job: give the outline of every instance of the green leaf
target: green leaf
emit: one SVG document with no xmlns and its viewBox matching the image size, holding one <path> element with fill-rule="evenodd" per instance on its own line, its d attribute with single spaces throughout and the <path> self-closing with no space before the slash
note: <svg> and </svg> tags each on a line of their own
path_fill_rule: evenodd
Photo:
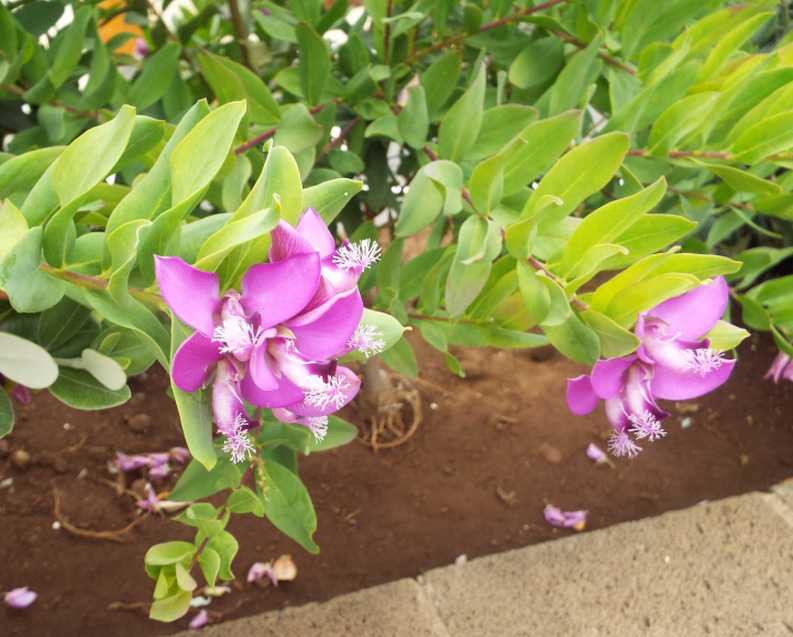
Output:
<svg viewBox="0 0 793 637">
<path fill-rule="evenodd" d="M 133 331 L 121 328 L 110 327 L 99 334 L 94 341 L 92 347 L 101 353 L 111 357 L 121 364 L 127 376 L 134 376 L 147 370 L 154 361 L 156 357 L 150 346 Z"/>
<path fill-rule="evenodd" d="M 52 183 L 62 206 L 69 204 L 82 195 L 86 193 L 104 178 L 109 173 L 123 153 L 135 123 L 135 109 L 129 106 L 123 106 L 112 120 L 99 126 L 89 129 L 68 146 L 59 156 L 54 165 Z"/>
<path fill-rule="evenodd" d="M 602 68 L 602 63 L 597 56 L 599 48 L 602 42 L 602 36 L 594 38 L 586 48 L 573 55 L 559 75 L 551 88 L 548 112 L 552 116 L 572 108 L 581 106 L 582 96 L 586 95 L 589 86 L 596 81 Z"/>
<path fill-rule="evenodd" d="M 446 282 L 445 295 L 445 305 L 451 316 L 460 316 L 477 296 L 488 280 L 492 262 L 501 251 L 501 238 L 500 229 L 494 222 L 475 216 L 467 218 L 460 229 L 456 253 Z"/>
<path fill-rule="evenodd" d="M 53 163 L 64 150 L 65 146 L 53 146 L 30 151 L 18 156 L 12 157 L 0 165 L 0 198 L 5 198 L 17 192 L 24 192 L 30 190 L 43 174 Z"/>
<path fill-rule="evenodd" d="M 298 42 L 300 54 L 298 68 L 303 95 L 309 105 L 315 105 L 319 103 L 327 80 L 331 72 L 331 65 L 328 50 L 324 41 L 311 26 L 302 22 L 296 25 L 295 32 Z"/>
<path fill-rule="evenodd" d="M 86 28 L 93 15 L 93 8 L 89 6 L 83 6 L 75 12 L 72 22 L 67 28 L 61 39 L 51 66 L 48 71 L 48 77 L 53 87 L 58 88 L 68 79 L 79 62 L 84 44 L 84 36 Z"/>
<path fill-rule="evenodd" d="M 316 185 L 303 190 L 303 207 L 312 208 L 318 212 L 327 225 L 331 223 L 338 214 L 356 193 L 360 191 L 363 185 L 362 181 L 342 178 L 337 178 Z"/>
<path fill-rule="evenodd" d="M 774 13 L 770 11 L 756 15 L 742 23 L 725 35 L 721 37 L 715 47 L 711 50 L 700 71 L 699 77 L 700 81 L 707 81 L 716 74 L 732 53 L 746 42 Z"/>
<path fill-rule="evenodd" d="M 438 160 L 424 166 L 414 177 L 402 204 L 395 228 L 397 237 L 406 237 L 417 233 L 435 220 L 459 193 L 462 187 L 463 177 L 462 171 L 456 163 L 445 160 Z M 449 213 L 458 211 L 450 209 Z"/>
<path fill-rule="evenodd" d="M 583 311 L 580 315 L 581 319 L 597 334 L 600 342 L 600 355 L 606 358 L 627 356 L 638 348 L 640 341 L 633 333 L 627 330 L 605 315 L 590 309 Z"/>
<path fill-rule="evenodd" d="M 553 117 L 530 123 L 516 138 L 499 152 L 507 158 L 504 173 L 504 195 L 508 196 L 517 192 L 526 186 L 538 175 L 546 171 L 557 157 L 565 150 L 577 133 L 580 125 L 580 111 L 569 111 Z"/>
<path fill-rule="evenodd" d="M 276 146 L 281 145 L 286 147 L 293 153 L 299 153 L 315 146 L 323 139 L 324 129 L 312 116 L 304 104 L 296 104 L 285 109 L 273 141 Z"/>
<path fill-rule="evenodd" d="M 219 107 L 198 122 L 175 147 L 170 156 L 172 199 L 173 206 L 188 199 L 208 186 L 223 164 L 229 152 L 240 121 L 244 115 L 246 106 L 244 102 L 232 102 Z"/>
<path fill-rule="evenodd" d="M 529 327 L 536 325 L 543 321 L 548 314 L 551 306 L 551 301 L 550 290 L 537 275 L 534 269 L 526 263 L 522 261 L 517 261 L 517 270 L 519 286 L 520 291 L 529 320 Z"/>
<path fill-rule="evenodd" d="M 717 351 L 727 351 L 737 348 L 740 343 L 751 335 L 748 331 L 721 320 L 703 337 L 708 340 L 708 347 Z"/>
<path fill-rule="evenodd" d="M 632 325 L 639 313 L 650 309 L 666 300 L 680 295 L 692 289 L 698 285 L 699 281 L 695 276 L 681 273 L 666 273 L 644 279 L 640 285 L 625 289 L 614 299 L 610 302 L 604 313 L 620 325 L 628 326 Z"/>
<path fill-rule="evenodd" d="M 10 398 L 3 387 L 0 385 L 0 440 L 7 435 L 13 430 L 15 417 L 13 407 Z"/>
<path fill-rule="evenodd" d="M 231 220 L 206 239 L 199 250 L 194 267 L 207 271 L 215 271 L 225 257 L 235 248 L 260 238 L 275 228 L 278 222 L 278 214 L 268 209 L 243 217 L 236 221 Z"/>
<path fill-rule="evenodd" d="M 510 66 L 508 74 L 509 81 L 514 85 L 522 89 L 543 85 L 556 75 L 564 64 L 563 43 L 559 37 L 549 36 L 534 41 L 524 48 L 514 60 Z"/>
<path fill-rule="evenodd" d="M 695 161 L 695 163 L 705 168 L 714 174 L 722 178 L 727 185 L 738 193 L 742 192 L 768 196 L 777 195 L 782 193 L 782 189 L 777 183 L 764 179 L 746 171 L 731 166 L 705 162 Z"/>
<path fill-rule="evenodd" d="M 205 547 L 198 559 L 198 562 L 203 575 L 206 582 L 209 587 L 214 587 L 216 584 L 218 574 L 220 567 L 220 556 L 213 548 Z"/>
<path fill-rule="evenodd" d="M 77 359 L 65 360 L 59 359 L 61 365 L 75 369 L 81 369 L 87 372 L 105 388 L 114 391 L 123 390 L 126 385 L 127 377 L 119 363 L 113 359 L 91 349 L 86 348 L 82 350 L 81 357 Z"/>
<path fill-rule="evenodd" d="M 666 192 L 666 180 L 662 177 L 650 186 L 632 195 L 608 203 L 586 216 L 566 244 L 559 266 L 555 270 L 560 276 L 567 277 L 572 274 L 574 277 L 588 250 L 598 244 L 615 242 L 644 215 L 660 202 Z"/>
<path fill-rule="evenodd" d="M 195 580 L 181 563 L 176 563 L 175 567 L 176 583 L 180 590 L 191 592 L 198 586 Z"/>
<path fill-rule="evenodd" d="M 396 372 L 410 378 L 416 378 L 418 373 L 418 364 L 412 348 L 404 337 L 399 339 L 395 345 L 381 354 L 381 358 L 386 365 Z"/>
<path fill-rule="evenodd" d="M 735 160 L 745 163 L 752 164 L 756 163 L 772 154 L 786 150 L 793 145 L 793 111 L 788 111 L 765 119 L 751 127 L 739 136 L 731 148 Z"/>
<path fill-rule="evenodd" d="M 382 343 L 382 351 L 386 351 L 395 345 L 403 335 L 406 329 L 398 320 L 389 314 L 364 307 L 363 315 L 359 323 L 359 329 L 366 328 L 372 328 L 376 334 L 376 338 Z M 367 357 L 364 354 L 356 350 L 354 350 L 346 356 L 352 360 L 364 361 Z"/>
<path fill-rule="evenodd" d="M 611 179 L 621 164 L 629 148 L 629 137 L 621 133 L 611 133 L 596 138 L 575 148 L 566 154 L 548 171 L 532 194 L 520 216 L 524 219 L 531 219 L 543 229 L 557 223 L 571 212 L 585 199 L 605 186 Z M 549 195 L 561 199 L 562 203 L 557 206 L 540 208 L 544 197 Z"/>
<path fill-rule="evenodd" d="M 164 622 L 172 622 L 184 616 L 189 611 L 192 598 L 191 592 L 187 591 L 179 591 L 173 595 L 154 601 L 150 608 L 149 615 L 149 619 Z"/>
<path fill-rule="evenodd" d="M 256 493 L 249 488 L 243 485 L 231 493 L 226 503 L 226 505 L 231 513 L 240 514 L 251 513 L 257 517 L 264 517 L 264 506 L 262 501 Z"/>
<path fill-rule="evenodd" d="M 425 92 L 421 85 L 409 87 L 407 101 L 397 117 L 400 134 L 407 144 L 416 149 L 420 149 L 425 144 L 429 129 L 429 117 Z"/>
<path fill-rule="evenodd" d="M 665 248 L 675 241 L 686 235 L 696 228 L 696 223 L 682 216 L 665 214 L 649 214 L 641 217 L 627 230 L 615 239 L 615 243 L 621 245 L 628 251 L 627 255 L 615 255 L 600 265 L 602 270 L 611 270 L 622 269 L 644 257 Z"/>
<path fill-rule="evenodd" d="M 358 435 L 358 430 L 356 426 L 336 416 L 330 415 L 328 423 L 328 430 L 324 438 L 319 442 L 315 442 L 309 449 L 309 453 L 326 451 L 346 445 L 356 439 Z"/>
<path fill-rule="evenodd" d="M 553 326 L 543 326 L 543 330 L 551 344 L 560 352 L 567 357 L 577 362 L 591 366 L 600 358 L 600 341 L 596 332 L 583 323 L 576 314 L 572 312 L 563 323 Z"/>
<path fill-rule="evenodd" d="M 506 162 L 506 157 L 502 155 L 496 155 L 488 159 L 481 161 L 474 169 L 469 182 L 469 188 L 472 201 L 478 211 L 488 213 L 499 203 L 503 195 L 504 177 L 504 170 Z"/>
<path fill-rule="evenodd" d="M 296 474 L 274 461 L 265 461 L 260 469 L 264 482 L 262 496 L 265 514 L 272 524 L 311 553 L 317 554 L 320 550 L 313 539 L 317 523 L 314 508 L 307 490 Z"/>
<path fill-rule="evenodd" d="M 212 430 L 213 432 L 211 401 L 208 390 L 204 389 L 191 393 L 184 392 L 171 381 L 171 388 L 179 415 L 184 437 L 192 456 L 204 466 L 210 472 L 217 462 L 217 456 L 212 441 Z M 181 344 L 190 334 L 187 328 L 177 319 L 173 318 L 172 323 L 170 360 L 172 360 L 176 351 Z"/>
<path fill-rule="evenodd" d="M 51 277 L 39 269 L 42 262 L 41 245 L 43 229 L 38 226 L 27 231 L 0 263 L 0 287 L 5 291 L 12 306 L 17 312 L 26 313 L 41 312 L 57 304 L 64 295 L 65 287 L 62 282 Z"/>
<path fill-rule="evenodd" d="M 50 393 L 59 400 L 70 407 L 83 410 L 100 410 L 123 404 L 129 400 L 131 396 L 130 390 L 125 383 L 122 388 L 115 390 L 108 389 L 85 370 L 61 367 L 57 379 L 49 388 Z"/>
<path fill-rule="evenodd" d="M 11 201 L 7 198 L 0 208 L 0 228 L 2 228 L 2 234 L 0 234 L 0 264 L 19 241 L 27 234 L 28 226 L 26 219 Z"/>
<path fill-rule="evenodd" d="M 206 51 L 201 51 L 197 57 L 202 74 L 209 84 L 221 104 L 244 99 L 247 103 L 248 112 L 252 120 L 258 124 L 267 125 L 277 123 L 281 117 L 280 108 L 266 85 L 261 78 L 242 65 L 226 57 L 215 55 Z"/>
<path fill-rule="evenodd" d="M 467 90 L 463 95 L 449 110 L 442 119 L 439 130 L 438 137 L 440 156 L 454 161 L 465 157 L 468 151 L 472 149 L 478 136 L 482 121 L 484 109 L 483 105 L 486 85 L 486 71 L 483 64 Z"/>
<path fill-rule="evenodd" d="M 211 470 L 207 470 L 198 460 L 192 460 L 180 476 L 169 497 L 176 501 L 185 501 L 202 499 L 224 490 L 237 488 L 240 483 L 245 466 L 232 463 L 228 458 L 220 455 Z"/>
<path fill-rule="evenodd" d="M 152 105 L 164 95 L 172 83 L 174 75 L 178 73 L 178 62 L 182 47 L 176 42 L 167 42 L 152 55 L 146 59 L 142 71 L 131 85 L 128 95 L 128 101 L 142 111 Z"/>
<path fill-rule="evenodd" d="M 268 154 L 262 173 L 262 186 L 263 190 L 262 201 L 262 207 L 270 207 L 279 212 L 280 217 L 295 226 L 303 211 L 303 200 L 302 187 L 299 168 L 292 154 L 285 148 L 281 146 L 274 146 Z"/>
<path fill-rule="evenodd" d="M 428 111 L 431 119 L 434 120 L 450 98 L 456 87 L 460 72 L 461 61 L 458 53 L 454 51 L 449 51 L 437 59 L 422 72 L 420 80 L 425 91 Z"/>
<path fill-rule="evenodd" d="M 691 133 L 697 130 L 708 117 L 719 94 L 715 92 L 704 92 L 691 95 L 678 101 L 663 112 L 655 122 L 650 132 L 648 143 L 649 149 L 652 154 L 662 156 L 674 148 L 677 143 Z"/>
</svg>

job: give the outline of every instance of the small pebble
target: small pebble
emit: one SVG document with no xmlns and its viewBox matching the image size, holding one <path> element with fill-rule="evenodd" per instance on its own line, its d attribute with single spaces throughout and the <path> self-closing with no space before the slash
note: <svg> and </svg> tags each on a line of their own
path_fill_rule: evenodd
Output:
<svg viewBox="0 0 793 637">
<path fill-rule="evenodd" d="M 151 425 L 151 417 L 145 413 L 141 413 L 130 417 L 127 421 L 127 425 L 134 431 L 140 433 L 145 433 Z"/>
<path fill-rule="evenodd" d="M 0 481 L 0 489 L 10 488 L 13 484 L 13 478 L 9 477 Z"/>
<path fill-rule="evenodd" d="M 8 440 L 0 440 L 0 458 L 4 458 L 7 457 L 10 451 L 10 446 Z"/>
<path fill-rule="evenodd" d="M 52 524 L 52 529 L 55 530 L 60 530 L 61 526 L 60 522 L 56 521 L 55 520 Z"/>
<path fill-rule="evenodd" d="M 28 452 L 23 449 L 19 449 L 12 454 L 11 461 L 14 466 L 18 469 L 23 471 L 27 470 L 31 462 L 31 456 Z"/>
<path fill-rule="evenodd" d="M 69 422 L 65 422 L 63 425 L 63 429 L 67 431 L 69 431 L 73 429 L 73 427 Z"/>
<path fill-rule="evenodd" d="M 547 443 L 542 443 L 539 447 L 539 451 L 546 461 L 551 464 L 559 464 L 562 460 L 562 454 L 560 450 L 556 447 Z"/>
<path fill-rule="evenodd" d="M 430 405 L 429 404 L 431 410 L 437 410 L 439 407 L 438 403 L 434 402 L 431 402 Z"/>
</svg>

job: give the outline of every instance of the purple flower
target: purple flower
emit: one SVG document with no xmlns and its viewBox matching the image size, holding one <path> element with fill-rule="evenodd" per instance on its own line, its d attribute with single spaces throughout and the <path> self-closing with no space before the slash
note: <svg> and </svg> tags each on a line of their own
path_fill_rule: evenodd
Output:
<svg viewBox="0 0 793 637">
<path fill-rule="evenodd" d="M 128 455 L 122 452 L 117 452 L 115 463 L 119 470 L 123 472 L 131 472 L 142 468 L 151 466 L 151 461 L 147 454 Z"/>
<path fill-rule="evenodd" d="M 724 359 L 721 353 L 709 348 L 704 336 L 710 331 L 724 313 L 728 302 L 728 287 L 722 277 L 666 301 L 639 316 L 636 327 L 640 345 L 636 353 L 625 357 L 600 360 L 593 367 L 591 375 L 568 379 L 567 400 L 570 410 L 577 415 L 587 415 L 604 399 L 607 417 L 614 431 L 607 447 L 616 456 L 634 457 L 642 450 L 636 441 L 653 441 L 666 435 L 661 423 L 669 414 L 657 405 L 656 399 L 683 400 L 699 397 L 719 387 L 729 378 L 736 361 Z"/>
<path fill-rule="evenodd" d="M 26 608 L 33 604 L 37 598 L 37 594 L 26 586 L 24 587 L 16 588 L 9 591 L 4 595 L 4 600 L 7 605 L 13 608 L 21 609 Z"/>
<path fill-rule="evenodd" d="M 150 50 L 148 44 L 144 38 L 136 38 L 134 44 L 134 54 L 137 58 L 141 59 L 146 58 L 150 54 Z"/>
<path fill-rule="evenodd" d="M 586 525 L 588 511 L 583 510 L 569 511 L 563 511 L 557 507 L 547 504 L 544 510 L 544 517 L 547 523 L 558 528 L 572 528 L 579 532 L 584 529 Z"/>
<path fill-rule="evenodd" d="M 173 382 L 183 391 L 192 392 L 207 384 L 214 370 L 212 385 L 214 418 L 219 431 L 227 437 L 225 447 L 236 463 L 246 460 L 254 448 L 246 431 L 254 425 L 247 412 L 244 400 L 256 407 L 275 409 L 288 420 L 320 431 L 319 421 L 348 403 L 357 393 L 361 382 L 351 370 L 338 365 L 335 359 L 350 350 L 348 346 L 360 323 L 364 305 L 356 284 L 361 273 L 378 257 L 379 248 L 374 244 L 348 244 L 337 250 L 334 239 L 315 210 L 306 211 L 295 228 L 282 221 L 272 235 L 270 262 L 252 266 L 242 278 L 241 293 L 231 290 L 220 296 L 218 276 L 198 270 L 176 257 L 156 257 L 157 279 L 162 295 L 175 315 L 196 330 L 176 351 L 172 363 Z"/>
<path fill-rule="evenodd" d="M 793 382 L 793 365 L 790 356 L 782 352 L 779 352 L 768 371 L 764 377 L 766 379 L 772 378 L 774 383 L 778 383 L 782 378 Z"/>
<path fill-rule="evenodd" d="M 209 623 L 208 611 L 201 609 L 189 623 L 189 628 L 195 630 L 201 629 Z"/>
</svg>

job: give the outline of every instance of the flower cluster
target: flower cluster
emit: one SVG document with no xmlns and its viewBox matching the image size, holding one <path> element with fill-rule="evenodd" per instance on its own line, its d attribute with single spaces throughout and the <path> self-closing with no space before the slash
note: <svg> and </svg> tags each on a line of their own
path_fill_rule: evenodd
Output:
<svg viewBox="0 0 793 637">
<path fill-rule="evenodd" d="M 338 364 L 337 358 L 352 350 L 364 307 L 356 282 L 364 270 L 379 258 L 379 247 L 370 241 L 336 247 L 335 241 L 319 215 L 309 208 L 294 227 L 282 220 L 273 232 L 268 262 L 251 266 L 241 280 L 241 291 L 230 290 L 220 296 L 218 275 L 193 268 L 178 257 L 156 257 L 156 274 L 161 293 L 174 315 L 196 330 L 176 351 L 172 363 L 173 382 L 185 392 L 194 392 L 211 380 L 213 415 L 218 430 L 225 438 L 224 449 L 235 463 L 247 460 L 255 449 L 247 431 L 255 425 L 244 404 L 270 409 L 278 420 L 307 426 L 318 440 L 327 430 L 327 416 L 343 407 L 357 394 L 361 382 L 351 370 Z"/>
<path fill-rule="evenodd" d="M 607 446 L 615 456 L 634 456 L 641 451 L 640 442 L 656 440 L 667 435 L 661 423 L 670 414 L 657 405 L 657 399 L 684 400 L 701 396 L 726 383 L 736 362 L 724 358 L 721 352 L 711 349 L 705 336 L 715 325 L 724 313 L 728 302 L 728 286 L 722 277 L 666 301 L 639 316 L 635 331 L 641 343 L 636 353 L 625 357 L 599 360 L 594 366 L 591 375 L 583 375 L 568 380 L 567 403 L 572 412 L 578 415 L 588 414 L 604 399 L 607 418 L 614 429 Z"/>
</svg>

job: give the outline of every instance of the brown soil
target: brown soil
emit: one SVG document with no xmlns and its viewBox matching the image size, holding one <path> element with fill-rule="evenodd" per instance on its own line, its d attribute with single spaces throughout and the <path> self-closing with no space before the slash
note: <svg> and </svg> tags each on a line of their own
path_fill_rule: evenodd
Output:
<svg viewBox="0 0 793 637">
<path fill-rule="evenodd" d="M 772 485 L 793 474 L 793 382 L 776 386 L 761 379 L 775 352 L 767 339 L 754 338 L 742 347 L 742 360 L 731 382 L 716 394 L 673 410 L 667 439 L 649 445 L 635 461 L 617 461 L 614 468 L 594 466 L 583 454 L 588 442 L 600 442 L 607 427 L 601 411 L 586 418 L 572 417 L 563 402 L 564 378 L 580 370 L 556 355 L 541 361 L 541 352 L 459 351 L 469 375 L 464 381 L 449 374 L 440 356 L 421 348 L 424 422 L 405 446 L 375 454 L 361 443 L 302 460 L 301 475 L 311 491 L 318 512 L 321 555 L 314 558 L 277 533 L 265 520 L 235 518 L 230 524 L 242 547 L 234 568 L 241 583 L 250 564 L 291 552 L 299 568 L 298 579 L 272 591 L 242 585 L 209 607 L 228 618 L 316 600 L 403 577 L 454 561 L 461 554 L 474 557 L 573 534 L 547 526 L 541 512 L 548 501 L 567 509 L 589 509 L 589 530 Z M 9 440 L 11 452 L 23 448 L 32 454 L 32 466 L 23 471 L 12 466 L 9 456 L 0 460 L 0 480 L 13 476 L 13 487 L 0 489 L 0 591 L 27 584 L 41 595 L 25 612 L 0 608 L 0 634 L 35 636 L 69 635 L 114 637 L 164 634 L 185 628 L 190 616 L 169 626 L 149 621 L 141 610 L 109 610 L 113 602 L 148 602 L 152 587 L 142 568 L 142 556 L 152 543 L 190 536 L 186 527 L 153 516 L 132 531 L 133 543 L 123 544 L 79 539 L 54 528 L 52 486 L 62 494 L 62 513 L 70 523 L 94 530 L 124 528 L 134 516 L 132 501 L 100 481 L 110 478 L 106 464 L 116 450 L 135 452 L 164 450 L 181 442 L 175 410 L 164 392 L 167 379 L 154 372 L 134 385 L 134 400 L 119 409 L 95 413 L 70 411 L 45 394 L 19 411 L 20 422 Z M 136 432 L 124 420 L 141 413 L 149 414 L 153 421 L 146 433 Z M 360 423 L 363 417 L 353 409 L 346 416 Z M 691 418 L 690 427 L 681 427 L 682 418 Z"/>
</svg>

